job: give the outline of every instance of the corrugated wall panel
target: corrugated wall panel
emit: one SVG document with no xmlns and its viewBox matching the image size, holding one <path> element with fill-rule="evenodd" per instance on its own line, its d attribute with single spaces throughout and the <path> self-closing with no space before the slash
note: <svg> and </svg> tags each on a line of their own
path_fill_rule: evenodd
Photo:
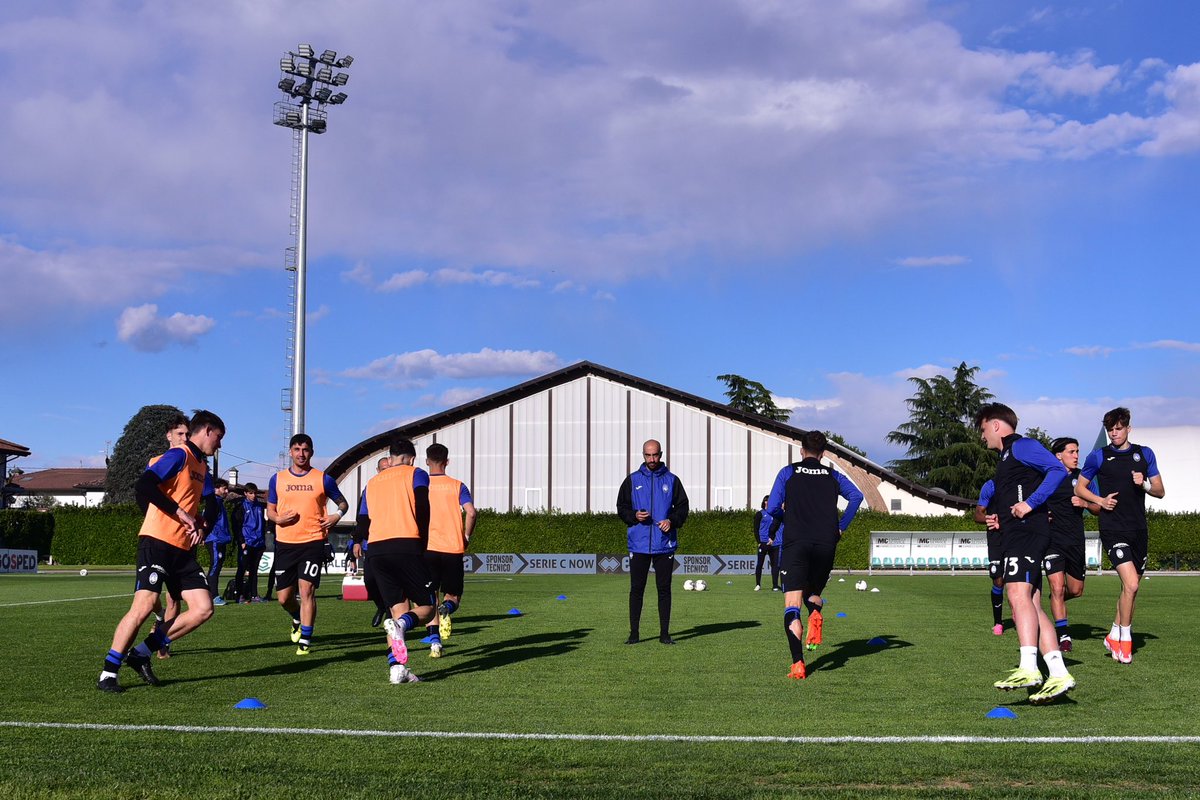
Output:
<svg viewBox="0 0 1200 800">
<path fill-rule="evenodd" d="M 513 473 L 512 482 L 514 506 L 532 511 L 546 510 L 548 497 L 548 457 L 549 453 L 548 430 L 549 397 L 548 392 L 541 392 L 513 403 Z"/>
<path fill-rule="evenodd" d="M 449 464 L 447 468 L 447 474 L 465 483 L 473 493 L 475 488 L 471 484 L 471 474 L 472 458 L 470 449 L 471 445 L 471 436 L 470 421 L 466 421 L 441 430 L 436 433 L 436 441 L 449 449 Z M 423 450 L 418 453 L 418 465 L 425 465 L 425 455 Z"/>
<path fill-rule="evenodd" d="M 777 474 L 788 463 L 788 442 L 752 430 L 751 437 L 751 485 L 752 507 L 758 510 L 762 496 L 769 494 Z M 795 458 L 800 458 L 798 445 L 795 449 Z"/>
<path fill-rule="evenodd" d="M 712 417 L 711 428 L 712 452 L 712 503 L 715 508 L 746 509 L 747 459 L 747 431 L 745 427 L 717 417 Z"/>
<path fill-rule="evenodd" d="M 476 458 L 475 473 L 477 486 L 471 487 L 477 504 L 481 507 L 509 512 L 509 454 L 510 450 L 509 427 L 509 410 L 507 406 L 482 414 L 475 419 Z"/>
<path fill-rule="evenodd" d="M 665 451 L 665 459 L 670 470 L 681 480 L 688 495 L 690 508 L 694 510 L 708 510 L 709 504 L 708 477 L 708 415 L 679 404 L 672 404 L 670 448 Z"/>
<path fill-rule="evenodd" d="M 550 507 L 566 512 L 581 512 L 586 510 L 587 496 L 587 380 L 577 380 L 552 390 L 552 415 L 551 496 L 549 500 Z"/>
<path fill-rule="evenodd" d="M 591 434 L 592 438 L 591 491 L 591 510 L 598 513 L 615 512 L 616 497 L 621 484 L 630 471 L 641 464 L 640 454 L 633 458 L 632 468 L 627 471 L 627 448 L 629 439 L 626 422 L 626 387 L 603 379 L 593 378 L 591 382 Z"/>
</svg>

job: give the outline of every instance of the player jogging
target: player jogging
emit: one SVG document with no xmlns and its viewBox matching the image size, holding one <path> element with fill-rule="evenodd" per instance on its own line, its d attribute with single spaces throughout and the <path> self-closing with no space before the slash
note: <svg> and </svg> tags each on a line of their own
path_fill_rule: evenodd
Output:
<svg viewBox="0 0 1200 800">
<path fill-rule="evenodd" d="M 1099 514 L 1099 506 L 1087 502 L 1075 494 L 1075 488 L 1080 478 L 1078 441 L 1070 437 L 1059 437 L 1051 443 L 1051 451 L 1069 473 L 1047 500 L 1050 517 L 1050 545 L 1045 558 L 1044 567 L 1050 587 L 1050 599 L 1051 611 L 1061 651 L 1065 653 L 1071 652 L 1073 647 L 1066 607 L 1067 601 L 1083 595 L 1086 570 L 1085 536 L 1083 516 L 1085 508 Z"/>
<path fill-rule="evenodd" d="M 1101 542 L 1120 578 L 1122 585 L 1112 626 L 1103 643 L 1113 659 L 1125 664 L 1132 663 L 1131 629 L 1138 589 L 1146 567 L 1148 552 L 1148 538 L 1145 508 L 1145 495 L 1162 498 L 1165 491 L 1154 454 L 1149 448 L 1129 442 L 1131 412 L 1119 406 L 1105 414 L 1103 424 L 1110 440 L 1109 444 L 1089 454 L 1081 471 L 1082 478 L 1075 487 L 1075 493 L 1084 500 L 1100 505 L 1099 526 Z M 1085 483 L 1096 479 L 1100 494 L 1092 492 Z"/>
<path fill-rule="evenodd" d="M 389 645 L 389 681 L 394 684 L 419 681 L 418 677 L 407 668 L 408 652 L 404 637 L 406 632 L 432 620 L 436 599 L 428 566 L 424 558 L 429 534 L 430 506 L 430 479 L 425 471 L 414 466 L 416 448 L 409 439 L 397 439 L 389 447 L 391 467 L 371 478 L 360 501 L 354 538 L 357 544 L 370 537 L 369 568 L 374 574 L 378 590 L 390 614 L 384 623 Z"/>
<path fill-rule="evenodd" d="M 785 466 L 778 473 L 768 500 L 767 513 L 776 520 L 782 520 L 782 529 L 780 580 L 785 597 L 784 625 L 793 663 L 788 677 L 795 679 L 806 679 L 806 669 L 803 656 L 805 644 L 816 646 L 822 642 L 822 594 L 832 569 L 838 541 L 855 516 L 864 496 L 846 476 L 821 462 L 828 441 L 821 431 L 808 431 L 801 438 L 802 461 Z M 807 642 L 802 643 L 801 603 L 809 610 Z M 847 508 L 838 518 L 838 496 L 847 500 Z"/>
<path fill-rule="evenodd" d="M 1004 593 L 1001 566 L 1001 551 L 999 530 L 988 527 L 987 532 L 987 543 L 989 572 L 992 582 L 990 597 L 993 619 L 992 633 L 998 636 L 1003 634 L 1002 618 Z M 988 515 L 992 513 L 990 509 L 994 491 L 994 481 L 988 480 L 981 489 L 973 517 L 977 523 L 986 525 Z"/>
<path fill-rule="evenodd" d="M 313 442 L 307 434 L 299 433 L 290 438 L 289 449 L 292 466 L 270 477 L 266 517 L 276 524 L 276 547 L 273 567 L 279 604 L 292 618 L 291 641 L 297 644 L 296 655 L 303 656 L 309 653 L 317 611 L 316 590 L 320 585 L 321 568 L 326 558 L 326 542 L 329 530 L 348 511 L 348 505 L 333 479 L 321 471 L 312 468 Z M 327 501 L 333 501 L 339 511 L 336 515 L 327 514 Z"/>
<path fill-rule="evenodd" d="M 1042 688 L 1028 697 L 1032 704 L 1047 703 L 1075 687 L 1075 681 L 1067 670 L 1052 626 L 1041 605 L 1041 583 L 1043 560 L 1049 544 L 1049 522 L 1045 501 L 1066 476 L 1066 469 L 1037 440 L 1015 433 L 1019 420 L 1012 408 L 1000 403 L 988 403 L 977 412 L 974 422 L 989 449 L 997 450 L 1000 455 L 994 479 L 994 513 L 987 516 L 987 526 L 1000 532 L 1004 584 L 1020 646 L 1020 664 L 1007 677 L 994 683 L 995 688 L 1005 691 Z M 1039 645 L 1050 675 L 1044 679 L 1037 665 Z"/>
<path fill-rule="evenodd" d="M 113 694 L 124 691 L 116 678 L 122 663 L 129 665 L 150 686 L 160 685 L 150 666 L 150 655 L 192 631 L 211 617 L 213 609 L 207 578 L 195 557 L 195 548 L 203 538 L 203 529 L 213 523 L 219 510 L 206 458 L 218 452 L 226 427 L 216 414 L 198 410 L 189 423 L 189 437 L 183 446 L 171 448 L 143 473 L 135 487 L 136 498 L 146 514 L 138 538 L 135 589 L 131 607 L 118 624 L 96 688 Z M 132 651 L 128 650 L 141 625 L 150 616 L 163 587 L 187 603 L 187 610 L 152 630 L 149 636 Z M 206 499 L 205 524 L 198 524 L 197 517 L 201 500 Z"/>
<path fill-rule="evenodd" d="M 463 555 L 473 533 L 477 515 L 469 489 L 464 483 L 444 473 L 450 458 L 448 448 L 442 444 L 434 443 L 426 449 L 426 463 L 429 469 L 429 493 L 430 515 L 428 544 L 425 558 L 430 570 L 433 591 L 442 593 L 443 599 L 437 610 L 436 626 L 431 619 L 427 630 L 431 643 L 430 655 L 434 658 L 441 658 L 444 641 L 450 638 L 452 631 L 452 614 L 460 607 L 464 586 Z"/>
</svg>

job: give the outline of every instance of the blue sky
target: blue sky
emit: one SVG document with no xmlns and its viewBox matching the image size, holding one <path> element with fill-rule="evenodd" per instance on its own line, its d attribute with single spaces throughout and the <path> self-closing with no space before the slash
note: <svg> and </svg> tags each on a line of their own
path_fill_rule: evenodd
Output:
<svg viewBox="0 0 1200 800">
<path fill-rule="evenodd" d="M 583 359 L 721 400 L 717 375 L 731 371 L 764 382 L 793 413 L 793 424 L 837 431 L 881 463 L 901 455 L 884 437 L 906 419 L 907 377 L 947 371 L 962 360 L 1028 424 L 1091 442 L 1108 407 L 1129 404 L 1137 427 L 1196 423 L 1200 416 L 1196 187 L 1200 182 L 1200 62 L 1190 2 L 985 3 L 864 0 L 857 2 L 482 2 L 54 2 L 14 0 L 0 7 L 0 76 L 11 92 L 0 131 L 0 366 L 0 436 L 33 449 L 20 467 L 99 465 L 131 415 L 149 402 L 216 410 L 228 423 L 221 469 L 246 461 L 274 464 L 287 439 L 279 401 L 285 378 L 290 132 L 271 124 L 279 57 L 302 41 L 354 55 L 346 105 L 330 109 L 328 134 L 311 139 L 307 425 L 322 464 L 365 437 Z M 241 480 L 266 477 L 268 466 L 244 465 Z"/>
</svg>

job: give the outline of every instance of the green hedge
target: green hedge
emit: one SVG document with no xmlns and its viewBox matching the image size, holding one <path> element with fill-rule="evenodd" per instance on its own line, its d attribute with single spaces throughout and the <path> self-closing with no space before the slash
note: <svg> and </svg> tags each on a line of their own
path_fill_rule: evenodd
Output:
<svg viewBox="0 0 1200 800">
<path fill-rule="evenodd" d="M 626 530 L 613 514 L 501 513 L 481 509 L 471 547 L 474 552 L 511 553 L 622 553 L 626 546 Z M 66 507 L 53 510 L 53 554 L 56 560 L 68 564 L 133 564 L 142 515 L 134 505 L 87 508 Z M 981 528 L 967 514 L 932 517 L 896 515 L 868 511 L 858 514 L 839 545 L 835 566 L 840 569 L 865 569 L 868 563 L 869 537 L 871 530 L 910 531 L 977 531 Z M 753 513 L 746 511 L 694 512 L 679 536 L 681 554 L 732 554 L 756 552 L 756 537 L 752 524 Z M 1150 569 L 1200 569 L 1200 514 L 1173 514 L 1149 512 Z M 1095 518 L 1088 518 L 1087 528 L 1095 530 Z M 51 516 L 29 512 L 34 518 Z M 350 529 L 343 525 L 338 532 L 346 533 Z"/>
<path fill-rule="evenodd" d="M 55 535 L 52 551 L 55 561 L 66 564 L 134 564 L 138 535 L 144 514 L 133 503 L 92 508 L 69 506 L 59 507 L 53 510 L 55 521 Z"/>
<path fill-rule="evenodd" d="M 39 558 L 46 558 L 52 551 L 52 543 L 55 531 L 55 519 L 53 515 L 43 511 L 6 510 L 0 510 L 0 546 L 7 549 L 30 550 L 37 550 Z"/>
</svg>

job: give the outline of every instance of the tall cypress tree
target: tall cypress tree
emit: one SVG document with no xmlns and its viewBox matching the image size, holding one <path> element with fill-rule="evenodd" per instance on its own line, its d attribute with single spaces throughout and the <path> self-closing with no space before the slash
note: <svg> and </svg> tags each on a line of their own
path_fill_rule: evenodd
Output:
<svg viewBox="0 0 1200 800">
<path fill-rule="evenodd" d="M 141 408 L 128 422 L 109 459 L 105 487 L 105 503 L 124 503 L 135 502 L 134 485 L 145 470 L 150 459 L 163 453 L 167 448 L 165 435 L 169 422 L 183 412 L 173 405 L 149 405 Z"/>
</svg>

